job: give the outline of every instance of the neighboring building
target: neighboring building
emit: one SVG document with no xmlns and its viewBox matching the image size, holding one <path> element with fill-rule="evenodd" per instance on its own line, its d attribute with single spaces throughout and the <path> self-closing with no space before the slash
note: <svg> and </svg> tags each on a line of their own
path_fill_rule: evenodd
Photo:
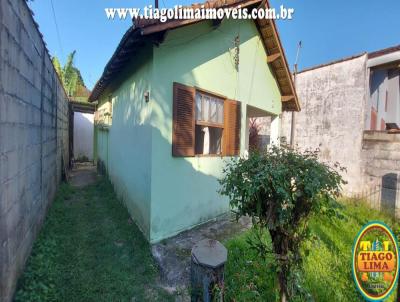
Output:
<svg viewBox="0 0 400 302">
<path fill-rule="evenodd" d="M 387 174 L 400 175 L 400 153 L 399 134 L 385 133 L 386 125 L 391 123 L 390 127 L 400 126 L 400 78 L 399 74 L 400 58 L 400 45 L 372 53 L 366 53 L 308 69 L 297 74 L 295 81 L 297 90 L 302 107 L 302 112 L 295 113 L 294 126 L 294 143 L 302 148 L 320 148 L 322 160 L 340 163 L 348 169 L 344 176 L 348 183 L 344 190 L 349 195 L 357 195 L 375 190 L 376 186 L 385 186 L 383 179 Z M 292 115 L 285 113 L 282 119 L 282 134 L 290 142 Z M 397 201 L 400 209 L 400 196 Z"/>
<path fill-rule="evenodd" d="M 367 68 L 370 72 L 369 93 L 368 106 L 365 129 L 367 130 L 386 130 L 386 123 L 395 123 L 400 126 L 400 46 L 368 54 Z"/>
<path fill-rule="evenodd" d="M 72 116 L 71 125 L 73 137 L 71 141 L 71 154 L 74 161 L 93 161 L 94 157 L 94 120 L 95 104 L 87 102 L 91 92 L 89 91 L 83 83 L 81 78 L 81 84 L 77 85 L 77 88 L 75 92 L 70 98 Z"/>
<path fill-rule="evenodd" d="M 118 194 L 123 200 L 132 216 L 150 242 L 155 242 L 223 214 L 229 210 L 228 200 L 217 193 L 220 187 L 218 181 L 222 176 L 225 162 L 234 156 L 245 153 L 248 148 L 248 123 L 250 118 L 258 116 L 271 116 L 271 141 L 277 141 L 279 136 L 280 115 L 283 110 L 300 110 L 290 74 L 274 23 L 268 20 L 234 20 L 226 19 L 221 21 L 191 20 L 174 20 L 162 23 L 151 20 L 141 20 L 126 32 L 90 97 L 90 101 L 98 101 L 95 123 L 95 155 L 100 167 L 105 169 Z M 251 8 L 259 6 L 261 1 L 231 1 L 206 2 L 208 7 L 230 7 L 240 5 Z"/>
<path fill-rule="evenodd" d="M 74 112 L 74 125 L 73 144 L 74 148 L 73 149 L 74 161 L 93 161 L 93 156 L 94 134 L 94 116 L 93 112 Z"/>
<path fill-rule="evenodd" d="M 86 98 L 86 101 L 80 101 L 70 100 L 72 117 L 71 124 L 71 128 L 73 128 L 73 131 L 71 131 L 72 136 L 71 143 L 72 143 L 71 150 L 72 157 L 74 161 L 94 161 L 94 119 L 95 105 L 92 103 L 88 103 Z"/>
</svg>

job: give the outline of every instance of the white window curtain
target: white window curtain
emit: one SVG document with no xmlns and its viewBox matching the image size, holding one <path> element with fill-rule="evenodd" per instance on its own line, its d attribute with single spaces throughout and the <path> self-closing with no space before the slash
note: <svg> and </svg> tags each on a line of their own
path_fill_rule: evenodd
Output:
<svg viewBox="0 0 400 302">
<path fill-rule="evenodd" d="M 210 134 L 209 129 L 208 127 L 204 127 L 202 130 L 204 133 L 204 139 L 203 150 L 203 154 L 209 154 L 210 152 Z"/>
<path fill-rule="evenodd" d="M 196 117 L 197 121 L 200 121 L 214 123 L 223 124 L 223 100 L 213 97 L 201 93 L 197 93 L 196 98 Z"/>
</svg>

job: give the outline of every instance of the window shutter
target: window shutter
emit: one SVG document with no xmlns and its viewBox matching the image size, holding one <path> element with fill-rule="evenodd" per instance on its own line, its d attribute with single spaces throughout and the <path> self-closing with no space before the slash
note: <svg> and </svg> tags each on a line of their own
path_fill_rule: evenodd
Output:
<svg viewBox="0 0 400 302">
<path fill-rule="evenodd" d="M 173 83 L 173 126 L 172 149 L 172 155 L 177 157 L 190 156 L 194 156 L 195 136 L 195 89 L 178 83 Z"/>
<path fill-rule="evenodd" d="M 232 100 L 226 100 L 224 103 L 224 139 L 223 137 L 224 143 L 224 155 L 228 156 L 232 156 L 239 155 L 240 151 L 240 133 L 241 107 L 240 102 Z"/>
</svg>

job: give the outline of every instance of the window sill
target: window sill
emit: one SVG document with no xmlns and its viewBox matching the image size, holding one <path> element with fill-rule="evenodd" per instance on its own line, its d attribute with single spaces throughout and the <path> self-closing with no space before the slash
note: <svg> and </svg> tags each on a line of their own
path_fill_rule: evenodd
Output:
<svg viewBox="0 0 400 302">
<path fill-rule="evenodd" d="M 199 121 L 195 121 L 195 124 L 201 126 L 210 127 L 219 128 L 223 129 L 224 127 L 224 125 L 223 124 L 208 122 Z"/>
<path fill-rule="evenodd" d="M 195 157 L 224 157 L 223 155 L 219 154 L 196 154 Z"/>
<path fill-rule="evenodd" d="M 213 158 L 218 157 L 222 158 L 231 157 L 237 157 L 240 155 L 229 155 L 213 154 L 197 154 L 195 155 L 194 156 L 194 157 L 205 158 L 209 157 Z"/>
</svg>

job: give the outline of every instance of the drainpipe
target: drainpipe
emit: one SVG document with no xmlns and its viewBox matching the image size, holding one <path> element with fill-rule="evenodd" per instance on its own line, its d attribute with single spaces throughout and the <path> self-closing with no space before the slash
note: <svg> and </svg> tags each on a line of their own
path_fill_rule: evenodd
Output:
<svg viewBox="0 0 400 302">
<path fill-rule="evenodd" d="M 295 129 L 295 117 L 296 119 L 295 111 L 292 111 L 291 114 L 291 122 L 290 139 L 290 146 L 293 147 L 294 147 L 294 143 Z M 297 68 L 297 64 L 295 64 L 293 75 L 293 79 L 295 90 L 296 88 L 296 82 Z"/>
<path fill-rule="evenodd" d="M 292 111 L 291 118 L 291 131 L 290 142 L 290 146 L 293 147 L 294 145 L 294 131 L 295 117 L 295 113 L 296 112 Z"/>
<path fill-rule="evenodd" d="M 295 111 L 292 111 L 291 118 L 291 123 L 290 142 L 290 146 L 293 147 L 294 147 L 295 126 L 295 117 L 296 119 Z M 300 50 L 302 46 L 302 42 L 300 41 L 299 41 L 297 49 L 296 60 L 294 65 L 293 80 L 295 90 L 296 88 L 296 80 L 298 64 L 297 65 L 298 61 Z"/>
</svg>

